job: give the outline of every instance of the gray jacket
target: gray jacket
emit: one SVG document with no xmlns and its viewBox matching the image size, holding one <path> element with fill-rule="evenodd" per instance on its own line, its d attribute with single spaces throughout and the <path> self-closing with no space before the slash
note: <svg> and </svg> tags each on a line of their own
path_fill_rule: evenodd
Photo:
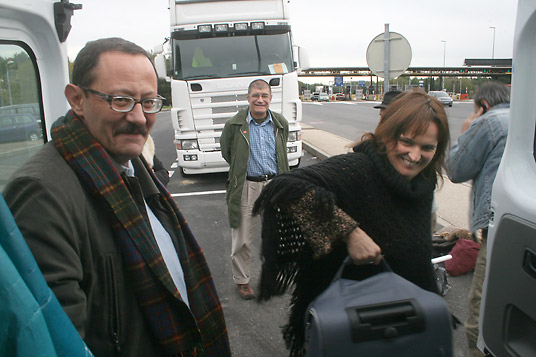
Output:
<svg viewBox="0 0 536 357">
<path fill-rule="evenodd" d="M 486 113 L 473 121 L 467 131 L 462 134 L 455 145 L 451 148 L 447 165 L 447 173 L 452 182 L 458 183 L 473 180 L 470 204 L 470 228 L 471 232 L 488 227 L 490 216 L 490 210 L 492 187 L 504 150 L 507 138 L 510 110 L 510 104 L 503 103 L 494 106 Z"/>
</svg>

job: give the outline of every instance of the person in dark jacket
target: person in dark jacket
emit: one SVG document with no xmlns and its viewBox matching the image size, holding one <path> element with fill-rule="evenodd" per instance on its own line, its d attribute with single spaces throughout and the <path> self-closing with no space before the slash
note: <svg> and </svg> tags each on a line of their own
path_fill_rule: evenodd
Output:
<svg viewBox="0 0 536 357">
<path fill-rule="evenodd" d="M 259 299 L 268 299 L 272 296 L 282 294 L 290 286 L 294 286 L 289 324 L 284 328 L 284 337 L 294 357 L 303 354 L 305 308 L 328 286 L 345 257 L 349 255 L 356 266 L 357 274 L 361 265 L 380 262 L 383 255 L 393 271 L 424 289 L 438 292 L 432 265 L 431 207 L 438 176 L 441 172 L 449 138 L 447 116 L 441 103 L 421 91 L 409 92 L 388 106 L 380 123 L 373 133 L 366 134 L 354 152 L 333 157 L 316 164 L 279 175 L 266 186 L 255 205 L 255 212 L 263 212 L 263 239 L 262 252 L 264 259 L 261 278 Z"/>
<path fill-rule="evenodd" d="M 381 120 L 383 114 L 385 110 L 391 102 L 400 96 L 403 92 L 398 90 L 393 90 L 385 93 L 382 102 L 374 107 L 376 109 L 380 109 L 379 115 Z"/>
<path fill-rule="evenodd" d="M 157 93 L 157 78 L 152 61 L 144 49 L 131 42 L 116 37 L 88 42 L 79 53 L 73 67 L 72 82 L 64 90 L 72 110 L 52 124 L 51 140 L 13 175 L 4 191 L 6 201 L 48 284 L 91 351 L 98 356 L 229 356 L 230 351 L 222 308 L 203 254 L 185 220 L 172 198 L 141 156 L 144 144 L 164 101 Z"/>
</svg>

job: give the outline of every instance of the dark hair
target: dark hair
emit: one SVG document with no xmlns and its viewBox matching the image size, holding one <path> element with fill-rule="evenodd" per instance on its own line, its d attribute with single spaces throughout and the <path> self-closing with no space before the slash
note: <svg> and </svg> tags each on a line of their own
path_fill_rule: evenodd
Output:
<svg viewBox="0 0 536 357">
<path fill-rule="evenodd" d="M 126 53 L 134 55 L 141 54 L 148 58 L 154 69 L 154 65 L 152 59 L 144 49 L 132 42 L 119 38 L 105 38 L 88 42 L 82 50 L 78 53 L 73 66 L 72 79 L 72 83 L 78 86 L 89 87 L 96 80 L 96 73 L 94 73 L 94 69 L 97 65 L 101 54 L 105 52 L 113 52 L 113 51 Z"/>
<path fill-rule="evenodd" d="M 249 95 L 252 89 L 252 88 L 256 88 L 260 89 L 266 86 L 268 87 L 270 93 L 271 95 L 271 87 L 269 83 L 262 79 L 256 79 L 249 84 L 248 89 L 248 93 Z"/>
<path fill-rule="evenodd" d="M 488 109 L 502 103 L 510 103 L 510 91 L 508 87 L 503 83 L 495 81 L 489 81 L 480 86 L 477 91 L 474 98 L 475 103 L 481 106 L 482 100 L 486 100 L 489 105 Z"/>
<path fill-rule="evenodd" d="M 445 156 L 446 151 L 449 147 L 450 136 L 447 116 L 443 106 L 436 98 L 429 96 L 422 90 L 417 90 L 408 92 L 394 100 L 385 110 L 381 121 L 374 133 L 367 133 L 362 137 L 362 141 L 369 140 L 374 140 L 377 144 L 381 153 L 385 154 L 389 151 L 395 148 L 401 135 L 404 134 L 421 135 L 425 133 L 431 123 L 435 123 L 438 128 L 438 142 L 435 155 L 432 160 L 423 171 L 423 175 L 427 177 L 432 177 L 436 174 L 441 178 L 442 170 L 444 166 Z"/>
</svg>

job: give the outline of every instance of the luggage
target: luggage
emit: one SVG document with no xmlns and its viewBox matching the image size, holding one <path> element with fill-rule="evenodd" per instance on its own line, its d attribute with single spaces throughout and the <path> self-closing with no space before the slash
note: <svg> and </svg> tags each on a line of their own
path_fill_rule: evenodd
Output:
<svg viewBox="0 0 536 357">
<path fill-rule="evenodd" d="M 305 348 L 307 357 L 332 356 L 448 356 L 453 356 L 451 315 L 445 302 L 441 296 L 422 289 L 391 271 L 384 259 L 379 266 L 364 266 L 363 269 L 375 269 L 378 273 L 358 281 L 346 279 L 342 275 L 346 265 L 352 265 L 348 257 L 337 273 L 330 286 L 309 305 L 306 314 Z"/>
</svg>

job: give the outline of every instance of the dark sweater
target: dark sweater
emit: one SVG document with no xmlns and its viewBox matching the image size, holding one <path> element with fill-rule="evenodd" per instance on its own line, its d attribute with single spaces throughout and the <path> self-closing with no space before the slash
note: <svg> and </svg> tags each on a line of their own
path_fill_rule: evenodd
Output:
<svg viewBox="0 0 536 357">
<path fill-rule="evenodd" d="M 409 182 L 394 169 L 385 156 L 379 153 L 373 140 L 358 145 L 353 153 L 336 156 L 314 165 L 279 175 L 264 189 L 256 205 L 256 209 L 263 211 L 263 255 L 265 260 L 261 279 L 260 300 L 281 294 L 295 282 L 289 323 L 284 331 L 285 338 L 291 350 L 291 355 L 300 355 L 304 336 L 304 316 L 307 305 L 328 286 L 347 253 L 346 245 L 342 239 L 356 226 L 351 224 L 352 219 L 379 245 L 385 258 L 393 271 L 424 289 L 438 292 L 431 262 L 432 254 L 431 229 L 431 207 L 436 181 L 435 177 L 427 179 L 421 174 Z M 350 275 L 359 275 L 363 268 L 356 266 Z M 348 215 L 341 218 L 338 208 Z M 309 221 L 302 219 L 309 216 Z"/>
</svg>

